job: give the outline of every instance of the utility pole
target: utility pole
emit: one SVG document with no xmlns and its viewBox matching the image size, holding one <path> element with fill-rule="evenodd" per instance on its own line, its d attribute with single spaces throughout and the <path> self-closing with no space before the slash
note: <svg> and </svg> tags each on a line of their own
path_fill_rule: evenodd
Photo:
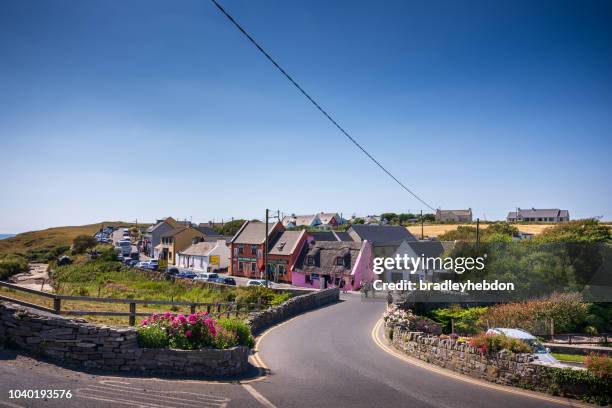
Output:
<svg viewBox="0 0 612 408">
<path fill-rule="evenodd" d="M 479 220 L 480 222 L 479 218 L 477 218 L 476 233 L 476 246 L 477 252 L 479 251 L 480 237 L 480 233 Z"/>
<path fill-rule="evenodd" d="M 265 285 L 266 289 L 269 285 L 268 283 L 267 266 L 267 261 L 268 239 L 268 227 L 269 209 L 266 209 L 265 224 L 265 241 L 263 254 L 264 258 L 264 267 L 265 281 Z"/>
<path fill-rule="evenodd" d="M 279 222 L 281 221 L 280 214 L 280 210 L 277 210 L 277 221 Z"/>
<path fill-rule="evenodd" d="M 421 225 L 421 240 L 424 240 L 424 223 L 423 214 L 423 210 L 420 211 Z"/>
</svg>

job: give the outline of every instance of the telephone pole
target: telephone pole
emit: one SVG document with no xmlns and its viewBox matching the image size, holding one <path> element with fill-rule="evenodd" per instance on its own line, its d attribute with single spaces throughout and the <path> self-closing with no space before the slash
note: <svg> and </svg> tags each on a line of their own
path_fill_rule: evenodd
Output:
<svg viewBox="0 0 612 408">
<path fill-rule="evenodd" d="M 423 215 L 423 211 L 422 209 L 420 213 L 421 223 L 421 240 L 424 240 L 424 222 Z"/>
<path fill-rule="evenodd" d="M 479 250 L 480 238 L 480 233 L 479 218 L 477 218 L 476 233 L 476 244 L 477 254 Z"/>
<path fill-rule="evenodd" d="M 263 258 L 264 256 L 264 267 L 265 281 L 265 285 L 266 289 L 269 286 L 268 281 L 267 266 L 267 262 L 268 240 L 268 225 L 269 213 L 269 209 L 266 209 L 265 222 L 265 240 Z"/>
</svg>

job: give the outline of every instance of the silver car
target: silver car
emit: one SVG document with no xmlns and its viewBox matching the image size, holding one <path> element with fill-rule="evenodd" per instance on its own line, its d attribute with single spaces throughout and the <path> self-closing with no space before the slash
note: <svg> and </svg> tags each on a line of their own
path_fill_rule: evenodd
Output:
<svg viewBox="0 0 612 408">
<path fill-rule="evenodd" d="M 515 328 L 492 328 L 487 331 L 487 334 L 502 334 L 508 337 L 521 340 L 527 343 L 534 349 L 534 353 L 532 353 L 535 359 L 542 362 L 561 364 L 557 359 L 550 354 L 550 349 L 541 344 L 537 338 L 531 334 L 523 330 Z"/>
</svg>

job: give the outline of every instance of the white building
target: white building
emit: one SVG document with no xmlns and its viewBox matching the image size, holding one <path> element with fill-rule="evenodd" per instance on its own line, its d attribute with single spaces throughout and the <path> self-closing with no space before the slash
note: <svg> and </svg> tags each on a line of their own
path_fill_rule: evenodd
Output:
<svg viewBox="0 0 612 408">
<path fill-rule="evenodd" d="M 177 267 L 193 270 L 195 272 L 207 272 L 216 271 L 222 269 L 226 269 L 229 267 L 231 252 L 225 240 L 220 239 L 214 242 L 199 242 L 192 245 L 183 251 L 178 252 L 177 257 Z"/>
<path fill-rule="evenodd" d="M 402 280 L 406 280 L 414 282 L 424 281 L 429 282 L 436 282 L 444 279 L 444 276 L 452 272 L 439 267 L 439 262 L 434 262 L 433 259 L 441 257 L 444 252 L 444 246 L 442 242 L 438 241 L 403 241 L 392 256 L 394 259 L 398 254 L 402 259 L 406 254 L 408 258 L 423 258 L 417 270 L 413 271 L 410 269 L 389 269 L 384 272 L 384 281 L 389 282 L 398 282 Z M 424 265 L 422 264 L 428 257 L 431 261 Z"/>
</svg>

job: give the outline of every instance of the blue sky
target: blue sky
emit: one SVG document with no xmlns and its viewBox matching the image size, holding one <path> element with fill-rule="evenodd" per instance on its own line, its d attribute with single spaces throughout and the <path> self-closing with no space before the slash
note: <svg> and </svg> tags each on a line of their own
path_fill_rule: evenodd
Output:
<svg viewBox="0 0 612 408">
<path fill-rule="evenodd" d="M 14 1 L 0 0 L 0 179 L 3 195 L 0 201 L 0 232 L 16 232 L 58 225 L 74 225 L 107 220 L 150 220 L 169 215 L 201 221 L 233 217 L 260 218 L 266 207 L 287 212 L 339 211 L 345 215 L 417 211 L 425 208 L 383 174 L 318 113 L 227 21 L 209 1 Z M 500 219 L 517 206 L 568 209 L 573 218 L 603 215 L 612 219 L 612 3 L 605 1 L 450 1 L 446 2 L 268 1 L 226 0 L 221 2 L 341 124 L 394 174 L 436 208 L 473 208 L 476 217 Z"/>
</svg>

